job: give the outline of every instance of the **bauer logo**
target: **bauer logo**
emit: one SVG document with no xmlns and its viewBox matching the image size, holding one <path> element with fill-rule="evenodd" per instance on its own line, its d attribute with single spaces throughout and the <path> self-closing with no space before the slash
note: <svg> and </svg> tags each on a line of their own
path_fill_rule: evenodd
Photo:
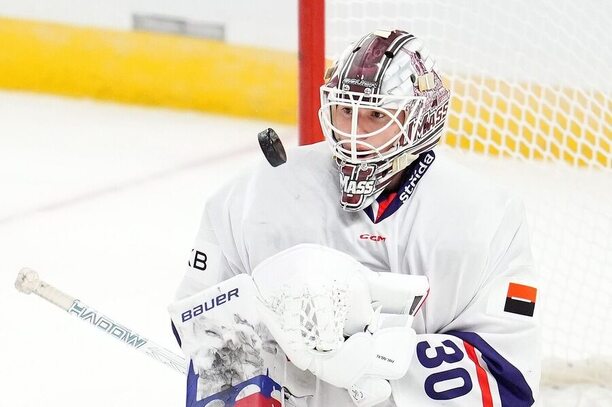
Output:
<svg viewBox="0 0 612 407">
<path fill-rule="evenodd" d="M 210 311 L 216 307 L 220 306 L 232 300 L 232 298 L 239 298 L 239 288 L 234 288 L 225 293 L 220 294 L 208 300 L 204 301 L 204 303 L 196 306 L 181 313 L 181 318 L 182 322 L 186 322 L 195 317 L 205 312 Z"/>
<path fill-rule="evenodd" d="M 147 339 L 141 337 L 133 333 L 128 329 L 120 325 L 115 323 L 109 318 L 104 316 L 82 304 L 77 300 L 75 300 L 68 311 L 71 314 L 75 315 L 81 319 L 86 321 L 132 346 L 136 348 L 139 348 L 148 342 Z"/>
</svg>

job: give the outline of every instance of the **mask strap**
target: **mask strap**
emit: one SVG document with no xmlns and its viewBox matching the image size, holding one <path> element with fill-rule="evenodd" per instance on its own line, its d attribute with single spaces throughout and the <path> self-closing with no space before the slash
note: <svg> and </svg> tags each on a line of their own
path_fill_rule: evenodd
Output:
<svg viewBox="0 0 612 407">
<path fill-rule="evenodd" d="M 418 155 L 414 155 L 409 153 L 405 153 L 400 155 L 392 160 L 392 173 L 396 173 L 406 168 L 407 167 L 414 161 L 418 158 Z"/>
</svg>

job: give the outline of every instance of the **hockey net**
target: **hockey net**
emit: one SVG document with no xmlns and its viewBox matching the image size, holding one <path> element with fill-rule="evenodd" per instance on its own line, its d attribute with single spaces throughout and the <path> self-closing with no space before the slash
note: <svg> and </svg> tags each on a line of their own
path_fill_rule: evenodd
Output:
<svg viewBox="0 0 612 407">
<path fill-rule="evenodd" d="M 555 405 L 611 405 L 612 399 L 612 78 L 612 45 L 609 40 L 608 25 L 612 7 L 608 3 L 590 0 L 579 3 L 568 0 L 552 0 L 504 2 L 500 0 L 326 0 L 325 57 L 332 59 L 350 42 L 376 28 L 401 28 L 421 37 L 437 61 L 437 66 L 451 90 L 453 98 L 443 144 L 468 165 L 493 177 L 522 196 L 528 211 L 534 254 L 542 280 L 541 310 L 543 319 L 543 400 Z"/>
</svg>

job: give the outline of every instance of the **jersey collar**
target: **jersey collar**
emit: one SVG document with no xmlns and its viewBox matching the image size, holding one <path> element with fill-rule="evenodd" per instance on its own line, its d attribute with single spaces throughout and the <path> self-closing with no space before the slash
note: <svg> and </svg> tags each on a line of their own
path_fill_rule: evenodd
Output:
<svg viewBox="0 0 612 407">
<path fill-rule="evenodd" d="M 376 224 L 387 218 L 397 211 L 403 204 L 407 202 L 412 195 L 418 183 L 433 163 L 435 159 L 435 155 L 433 151 L 429 151 L 419 155 L 419 157 L 406 168 L 403 174 L 401 186 L 395 191 L 385 191 L 369 206 L 363 209 L 372 222 Z"/>
</svg>

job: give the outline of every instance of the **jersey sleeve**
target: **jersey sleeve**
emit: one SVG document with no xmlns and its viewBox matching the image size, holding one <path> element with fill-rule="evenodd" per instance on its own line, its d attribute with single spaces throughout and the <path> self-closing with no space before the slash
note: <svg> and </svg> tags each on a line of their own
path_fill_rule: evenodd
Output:
<svg viewBox="0 0 612 407">
<path fill-rule="evenodd" d="M 224 254 L 216 235 L 218 233 L 214 229 L 209 219 L 209 214 L 205 211 L 202 218 L 198 232 L 188 257 L 183 278 L 176 291 L 175 299 L 180 299 L 194 294 L 229 278 L 236 274 L 230 265 L 228 260 Z"/>
<path fill-rule="evenodd" d="M 180 300 L 191 296 L 230 278 L 244 271 L 239 262 L 236 258 L 232 249 L 234 240 L 233 231 L 229 225 L 231 225 L 231 208 L 224 204 L 227 200 L 227 191 L 223 190 L 211 197 L 206 204 L 199 226 L 197 234 L 186 262 L 183 277 L 175 292 L 175 300 Z M 192 369 L 188 375 L 188 396 L 192 394 L 195 388 Z M 178 344 L 182 347 L 183 340 L 175 325 L 171 323 L 172 332 Z"/>
<path fill-rule="evenodd" d="M 200 222 L 197 234 L 187 260 L 183 278 L 178 287 L 175 296 L 177 300 L 194 294 L 228 279 L 238 274 L 246 272 L 245 261 L 248 257 L 245 253 L 242 229 L 243 223 L 242 218 L 244 210 L 245 192 L 245 184 L 248 180 L 248 172 L 224 185 L 207 200 Z"/>
<path fill-rule="evenodd" d="M 539 318 L 536 306 L 538 291 L 523 207 L 514 201 L 508 208 L 491 242 L 482 284 L 465 309 L 445 327 L 438 332 L 418 335 L 415 351 L 409 371 L 405 377 L 392 383 L 394 399 L 398 407 L 419 406 L 532 406 L 537 398 L 540 373 L 540 363 Z"/>
</svg>

